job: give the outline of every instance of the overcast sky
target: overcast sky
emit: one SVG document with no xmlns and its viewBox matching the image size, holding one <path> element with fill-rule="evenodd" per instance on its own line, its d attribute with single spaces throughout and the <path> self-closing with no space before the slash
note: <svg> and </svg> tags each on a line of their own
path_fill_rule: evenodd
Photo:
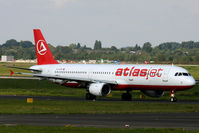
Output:
<svg viewBox="0 0 199 133">
<path fill-rule="evenodd" d="M 104 47 L 109 47 L 113 45 L 119 47 L 130 46 L 134 46 L 136 43 L 140 45 L 148 41 L 155 45 L 156 45 L 162 42 L 173 41 L 181 42 L 190 40 L 199 41 L 199 0 L 0 0 L 0 44 L 4 44 L 7 39 L 16 39 L 17 41 L 24 40 L 29 40 L 33 42 L 33 36 L 32 29 L 37 27 L 41 29 L 47 41 L 55 46 L 60 45 L 68 45 L 71 43 L 75 43 L 79 42 L 83 45 L 86 44 L 90 47 L 93 47 L 95 40 L 101 40 Z"/>
</svg>

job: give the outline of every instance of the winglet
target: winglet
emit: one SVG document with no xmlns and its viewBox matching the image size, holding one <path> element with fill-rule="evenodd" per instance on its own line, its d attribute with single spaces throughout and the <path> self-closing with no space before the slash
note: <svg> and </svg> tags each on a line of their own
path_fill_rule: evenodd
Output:
<svg viewBox="0 0 199 133">
<path fill-rule="evenodd" d="M 10 68 L 10 75 L 11 77 L 14 73 Z"/>
</svg>

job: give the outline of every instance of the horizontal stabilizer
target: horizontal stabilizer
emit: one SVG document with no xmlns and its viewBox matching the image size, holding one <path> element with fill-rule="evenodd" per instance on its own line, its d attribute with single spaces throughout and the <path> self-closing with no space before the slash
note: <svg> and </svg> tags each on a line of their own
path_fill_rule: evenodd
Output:
<svg viewBox="0 0 199 133">
<path fill-rule="evenodd" d="M 10 68 L 10 75 L 11 77 L 14 73 Z"/>
<path fill-rule="evenodd" d="M 15 67 L 15 66 L 6 66 L 5 64 L 4 67 L 8 67 L 8 68 L 16 68 L 16 69 L 29 70 L 29 71 L 34 71 L 34 72 L 43 72 L 41 70 L 31 69 L 30 68 Z M 11 72 L 11 71 L 10 72 Z M 13 72 L 13 71 L 12 71 Z M 14 74 L 14 73 L 13 74 Z"/>
</svg>

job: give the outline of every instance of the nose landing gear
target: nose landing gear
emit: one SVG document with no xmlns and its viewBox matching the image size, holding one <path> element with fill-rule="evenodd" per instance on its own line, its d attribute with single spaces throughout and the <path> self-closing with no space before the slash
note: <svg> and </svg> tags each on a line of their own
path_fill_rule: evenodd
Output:
<svg viewBox="0 0 199 133">
<path fill-rule="evenodd" d="M 170 92 L 170 102 L 177 102 L 177 98 L 175 96 L 175 92 L 176 91 L 172 90 Z"/>
</svg>

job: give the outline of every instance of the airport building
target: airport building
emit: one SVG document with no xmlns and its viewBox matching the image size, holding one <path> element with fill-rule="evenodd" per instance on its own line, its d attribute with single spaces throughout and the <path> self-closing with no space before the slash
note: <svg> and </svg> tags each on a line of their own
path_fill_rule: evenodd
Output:
<svg viewBox="0 0 199 133">
<path fill-rule="evenodd" d="M 14 61 L 14 56 L 12 56 L 2 55 L 1 57 L 1 61 L 4 62 Z"/>
</svg>

